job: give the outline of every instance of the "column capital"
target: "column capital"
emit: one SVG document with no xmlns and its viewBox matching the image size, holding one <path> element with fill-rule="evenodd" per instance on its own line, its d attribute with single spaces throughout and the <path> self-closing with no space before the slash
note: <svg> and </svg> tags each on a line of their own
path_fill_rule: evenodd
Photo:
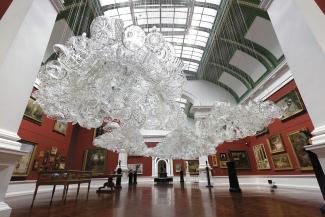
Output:
<svg viewBox="0 0 325 217">
<path fill-rule="evenodd" d="M 15 133 L 1 129 L 0 130 L 0 148 L 2 148 L 14 150 L 19 151 L 21 147 L 21 143 L 17 142 L 21 138 Z"/>
<path fill-rule="evenodd" d="M 312 133 L 313 137 L 311 139 L 311 145 L 305 146 L 305 149 L 308 150 L 309 150 L 317 154 L 318 155 L 325 155 L 325 126 L 321 126 L 314 129 Z"/>
</svg>

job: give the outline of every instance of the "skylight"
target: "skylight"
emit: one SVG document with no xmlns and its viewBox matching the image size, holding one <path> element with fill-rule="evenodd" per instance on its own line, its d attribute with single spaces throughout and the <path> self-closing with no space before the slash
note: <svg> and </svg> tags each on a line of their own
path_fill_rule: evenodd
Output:
<svg viewBox="0 0 325 217">
<path fill-rule="evenodd" d="M 140 26 L 148 33 L 153 26 L 156 26 L 165 37 L 165 39 L 174 45 L 176 55 L 182 59 L 184 64 L 184 73 L 194 75 L 197 71 L 201 62 L 202 57 L 204 53 L 211 30 L 217 14 L 218 5 L 221 0 L 197 0 L 192 2 L 187 0 L 170 0 L 150 1 L 108 0 L 100 0 L 105 15 L 123 20 L 125 27 L 134 24 Z"/>
</svg>

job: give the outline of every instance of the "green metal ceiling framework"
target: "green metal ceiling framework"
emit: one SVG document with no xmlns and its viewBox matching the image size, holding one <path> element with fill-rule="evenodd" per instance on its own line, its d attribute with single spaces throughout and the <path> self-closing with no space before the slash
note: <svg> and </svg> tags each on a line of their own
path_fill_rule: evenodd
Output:
<svg viewBox="0 0 325 217">
<path fill-rule="evenodd" d="M 235 0 L 224 0 L 220 6 L 220 10 L 223 13 L 219 13 L 213 28 L 214 35 L 208 41 L 209 50 L 202 56 L 202 63 L 194 79 L 201 79 L 210 81 L 222 87 L 232 94 L 233 96 L 238 102 L 242 99 L 268 75 L 274 69 L 283 61 L 284 57 L 283 55 L 278 59 L 268 50 L 260 45 L 244 37 L 248 29 L 252 24 L 256 17 L 261 17 L 269 21 L 268 13 L 260 8 L 259 9 L 260 0 L 243 0 L 239 1 Z M 229 63 L 231 58 L 237 50 L 239 50 L 255 58 L 264 65 L 266 71 L 255 83 L 250 76 L 245 72 L 234 66 Z M 241 97 L 231 88 L 218 80 L 224 72 L 228 73 L 242 82 L 246 86 L 247 90 Z M 237 22 L 243 24 L 247 28 L 238 28 L 231 34 L 229 34 L 229 23 L 233 24 Z M 243 17 L 236 16 L 236 7 L 239 7 Z M 222 53 L 222 55 L 217 56 L 216 53 Z M 221 59 L 217 57 L 222 57 Z"/>
</svg>

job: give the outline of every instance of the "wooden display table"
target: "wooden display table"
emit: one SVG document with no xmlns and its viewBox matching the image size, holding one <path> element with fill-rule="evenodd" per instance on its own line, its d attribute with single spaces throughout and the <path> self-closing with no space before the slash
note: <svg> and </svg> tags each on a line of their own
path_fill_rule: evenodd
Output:
<svg viewBox="0 0 325 217">
<path fill-rule="evenodd" d="M 39 176 L 37 181 L 36 183 L 36 187 L 34 192 L 33 199 L 31 207 L 32 209 L 35 199 L 39 186 L 44 185 L 49 185 L 53 186 L 52 194 L 50 204 L 51 205 L 55 190 L 57 185 L 63 185 L 64 187 L 62 198 L 65 202 L 68 192 L 69 186 L 71 184 L 76 184 L 78 185 L 77 192 L 77 196 L 75 197 L 78 197 L 81 183 L 88 183 L 87 198 L 88 199 L 89 192 L 92 175 L 92 172 L 87 171 L 69 170 L 56 170 L 58 171 L 39 172 Z"/>
</svg>

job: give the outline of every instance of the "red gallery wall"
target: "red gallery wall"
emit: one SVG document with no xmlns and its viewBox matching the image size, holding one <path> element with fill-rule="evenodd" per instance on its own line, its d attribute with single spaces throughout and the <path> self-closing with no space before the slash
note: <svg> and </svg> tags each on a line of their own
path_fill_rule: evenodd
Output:
<svg viewBox="0 0 325 217">
<path fill-rule="evenodd" d="M 72 126 L 71 124 L 68 125 L 67 132 L 65 136 L 53 131 L 55 121 L 48 118 L 44 115 L 41 125 L 36 124 L 27 119 L 23 119 L 21 123 L 20 127 L 18 131 L 18 136 L 23 140 L 29 141 L 37 144 L 37 147 L 35 155 L 35 159 L 39 159 L 39 152 L 42 151 L 50 150 L 52 146 L 58 147 L 58 152 L 63 156 L 67 156 L 69 145 L 71 140 Z M 27 178 L 30 179 L 36 179 L 38 174 L 34 171 L 32 171 Z"/>
<path fill-rule="evenodd" d="M 238 175 L 288 175 L 309 174 L 314 172 L 312 171 L 304 171 L 300 170 L 299 166 L 292 148 L 288 138 L 288 134 L 306 127 L 310 132 L 314 128 L 310 118 L 307 112 L 306 112 L 291 119 L 283 121 L 278 120 L 268 126 L 269 132 L 256 138 L 255 136 L 246 138 L 241 140 L 229 143 L 225 143 L 217 147 L 217 155 L 220 163 L 219 153 L 227 153 L 230 151 L 237 151 L 235 150 L 247 151 L 251 166 L 251 169 L 247 170 L 238 170 Z M 267 140 L 271 135 L 281 134 L 285 148 L 291 160 L 294 169 L 289 170 L 279 171 L 275 171 L 274 168 L 271 156 L 272 156 L 270 150 L 268 146 Z M 257 170 L 256 163 L 252 147 L 259 144 L 264 144 L 265 149 L 271 166 L 271 170 Z M 291 81 L 286 85 L 278 91 L 268 98 L 270 101 L 276 101 L 291 91 L 297 88 L 295 82 Z M 222 169 L 218 167 L 213 167 L 213 175 L 227 175 L 227 169 Z M 211 158 L 210 160 L 210 165 L 212 165 Z"/>
<path fill-rule="evenodd" d="M 239 175 L 285 175 L 310 174 L 314 171 L 304 171 L 300 170 L 290 143 L 288 139 L 288 134 L 306 127 L 309 131 L 313 131 L 313 126 L 307 111 L 291 119 L 284 121 L 277 120 L 268 127 L 269 131 L 268 133 L 258 137 L 250 137 L 237 141 L 225 143 L 220 145 L 216 148 L 219 162 L 219 153 L 227 153 L 230 151 L 245 151 L 248 153 L 251 169 L 245 170 L 238 170 Z M 72 127 L 69 123 L 66 136 L 57 133 L 53 131 L 54 121 L 43 115 L 43 120 L 41 125 L 36 124 L 26 119 L 22 120 L 18 133 L 19 136 L 24 140 L 39 144 L 38 145 L 35 157 L 37 159 L 41 150 L 49 150 L 52 146 L 56 146 L 60 154 L 69 158 L 70 164 L 69 169 L 81 170 L 82 168 L 85 151 L 88 149 L 97 148 L 92 144 L 94 132 L 93 128 L 90 130 L 77 126 Z M 266 140 L 271 136 L 276 134 L 281 134 L 287 152 L 293 165 L 293 170 L 275 171 L 274 169 L 270 151 Z M 253 146 L 259 144 L 264 144 L 272 170 L 257 170 L 255 159 L 253 152 Z M 128 163 L 143 163 L 143 176 L 152 176 L 152 158 L 146 157 L 128 156 Z M 272 95 L 268 100 L 276 101 L 289 92 L 296 88 L 296 82 L 292 81 Z M 106 172 L 112 172 L 116 169 L 118 161 L 118 154 L 108 150 Z M 227 169 L 223 169 L 219 167 L 220 161 L 218 167 L 213 167 L 212 174 L 215 176 L 223 176 L 227 175 Z M 179 160 L 173 160 L 174 176 L 180 175 L 176 171 L 176 164 L 181 163 L 184 172 L 185 170 L 185 161 Z M 32 172 L 27 179 L 35 179 L 37 176 L 36 172 Z M 157 143 L 147 143 L 147 147 L 153 147 Z M 72 138 L 72 131 L 76 138 L 73 145 Z M 209 163 L 212 165 L 211 157 L 209 157 Z"/>
<path fill-rule="evenodd" d="M 325 15 L 325 0 L 315 0 L 315 1 L 323 12 Z"/>
<path fill-rule="evenodd" d="M 74 152 L 73 160 L 71 164 L 71 169 L 80 170 L 82 170 L 83 165 L 84 155 L 87 149 L 93 149 L 97 148 L 93 145 L 94 129 L 87 129 L 80 127 L 78 131 L 76 145 L 73 152 Z M 107 159 L 106 172 L 111 173 L 113 173 L 117 166 L 118 160 L 118 154 L 114 152 L 110 151 L 107 151 Z"/>
<path fill-rule="evenodd" d="M 5 13 L 12 2 L 14 0 L 1 0 L 0 5 L 0 21 L 2 17 Z"/>
</svg>

